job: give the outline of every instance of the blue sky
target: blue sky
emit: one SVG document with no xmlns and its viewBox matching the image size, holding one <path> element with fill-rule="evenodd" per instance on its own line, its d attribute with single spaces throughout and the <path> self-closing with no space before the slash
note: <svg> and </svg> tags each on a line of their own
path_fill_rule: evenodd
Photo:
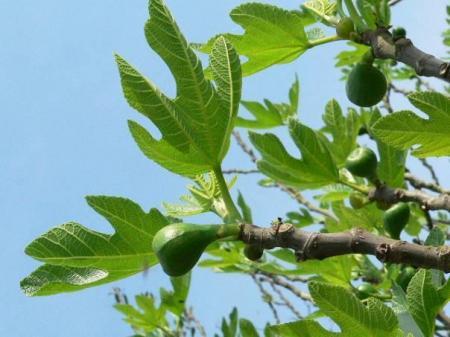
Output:
<svg viewBox="0 0 450 337">
<path fill-rule="evenodd" d="M 168 281 L 159 268 L 152 269 L 146 277 L 139 275 L 126 280 L 81 292 L 50 297 L 26 298 L 19 289 L 19 281 L 39 264 L 22 253 L 26 244 L 53 226 L 72 220 L 101 231 L 111 232 L 109 225 L 86 205 L 84 195 L 100 194 L 130 197 L 145 209 L 161 206 L 162 201 L 176 201 L 185 191 L 187 180 L 170 174 L 148 160 L 139 152 L 128 132 L 126 120 L 140 118 L 123 100 L 113 53 L 118 52 L 149 77 L 168 94 L 174 94 L 174 82 L 166 67 L 148 47 L 143 36 L 143 26 L 147 17 L 147 0 L 111 1 L 2 0 L 0 4 L 0 98 L 1 102 L 0 145 L 0 208 L 2 232 L 0 256 L 3 266 L 0 294 L 0 336 L 28 337 L 53 336 L 78 337 L 129 336 L 131 331 L 112 307 L 113 297 L 109 294 L 113 286 L 120 286 L 130 295 L 144 291 L 156 291 Z M 268 98 L 283 102 L 296 71 L 301 81 L 300 120 L 314 127 L 321 126 L 321 114 L 327 101 L 335 96 L 344 107 L 349 104 L 344 94 L 344 86 L 333 66 L 335 53 L 344 47 L 343 42 L 311 50 L 293 64 L 275 67 L 244 81 L 244 99 Z M 249 278 L 215 274 L 205 270 L 195 269 L 190 301 L 210 333 L 219 326 L 221 317 L 238 304 L 242 315 L 253 319 L 260 328 L 271 315 L 267 308 L 261 304 L 259 294 Z M 228 18 L 229 10 L 245 1 L 231 0 L 166 0 L 187 39 L 194 42 L 204 41 L 216 33 L 241 30 Z M 394 22 L 405 27 L 416 44 L 431 53 L 443 56 L 445 51 L 441 44 L 441 33 L 445 28 L 445 0 L 424 1 L 408 0 L 395 7 Z M 262 191 L 255 186 L 256 178 L 239 178 L 238 186 L 254 209 L 254 219 L 259 224 L 267 224 L 273 219 L 297 207 L 289 198 L 279 193 Z M 247 158 L 233 148 L 227 157 L 224 167 L 251 167 Z M 297 8 L 301 1 L 280 0 L 269 2 L 288 8 Z M 393 100 L 397 108 L 408 107 L 399 97 Z"/>
</svg>

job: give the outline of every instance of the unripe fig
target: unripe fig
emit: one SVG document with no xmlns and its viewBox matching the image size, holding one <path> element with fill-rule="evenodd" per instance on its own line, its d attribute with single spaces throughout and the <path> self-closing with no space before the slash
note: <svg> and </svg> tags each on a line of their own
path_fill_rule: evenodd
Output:
<svg viewBox="0 0 450 337">
<path fill-rule="evenodd" d="M 368 202 L 368 198 L 361 193 L 359 192 L 351 192 L 349 199 L 350 205 L 355 209 L 359 209 L 365 206 Z"/>
<path fill-rule="evenodd" d="M 400 273 L 395 280 L 398 285 L 399 285 L 405 292 L 410 281 L 415 274 L 416 273 L 416 269 L 414 267 L 408 266 L 404 268 L 403 268 Z"/>
<path fill-rule="evenodd" d="M 358 298 L 363 299 L 365 299 L 371 296 L 377 292 L 376 288 L 371 284 L 365 282 L 363 283 L 357 287 L 357 294 Z"/>
<path fill-rule="evenodd" d="M 181 223 L 177 223 L 164 227 L 155 234 L 152 244 L 152 247 L 159 260 L 164 271 L 171 276 L 180 276 L 190 271 L 195 265 L 208 245 L 217 240 L 228 237 L 237 237 L 239 233 L 240 229 L 238 224 L 222 225 L 202 225 Z"/>
<path fill-rule="evenodd" d="M 354 24 L 351 18 L 349 17 L 343 17 L 338 23 L 336 27 L 336 34 L 340 37 L 344 39 L 349 39 L 350 37 L 350 33 L 354 32 L 355 30 Z"/>
<path fill-rule="evenodd" d="M 377 158 L 374 152 L 370 149 L 366 147 L 359 147 L 350 153 L 346 160 L 345 167 L 354 175 L 359 177 L 363 177 L 371 179 L 376 175 L 377 162 Z"/>
<path fill-rule="evenodd" d="M 399 240 L 401 232 L 409 221 L 410 213 L 410 208 L 408 204 L 400 202 L 394 205 L 387 210 L 384 215 L 384 226 L 385 230 L 389 233 L 392 238 Z"/>
<path fill-rule="evenodd" d="M 259 246 L 253 245 L 246 245 L 244 248 L 244 254 L 248 259 L 252 261 L 256 261 L 260 259 L 263 255 L 263 251 Z"/>
<path fill-rule="evenodd" d="M 406 36 L 406 30 L 402 27 L 398 27 L 393 30 L 392 36 L 394 40 L 397 40 L 401 38 L 405 38 Z"/>
<path fill-rule="evenodd" d="M 359 63 L 353 68 L 348 77 L 346 85 L 346 93 L 349 100 L 356 105 L 363 107 L 369 107 L 374 105 L 381 101 L 386 93 L 387 89 L 387 82 L 383 73 L 372 65 L 367 63 Z"/>
</svg>

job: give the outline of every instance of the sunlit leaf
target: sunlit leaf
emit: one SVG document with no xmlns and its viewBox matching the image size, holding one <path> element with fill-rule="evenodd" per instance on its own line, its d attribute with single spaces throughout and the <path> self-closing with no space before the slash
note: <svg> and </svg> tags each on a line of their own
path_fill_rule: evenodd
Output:
<svg viewBox="0 0 450 337">
<path fill-rule="evenodd" d="M 417 146 L 413 149 L 412 154 L 418 157 L 441 156 L 450 155 L 450 98 L 442 94 L 435 92 L 419 92 L 409 95 L 409 99 L 412 104 L 430 117 L 426 119 L 422 118 L 410 111 L 400 111 L 386 116 L 378 120 L 373 127 L 373 132 L 379 139 L 387 144 L 399 149 L 407 149 L 413 146 Z"/>
<path fill-rule="evenodd" d="M 86 198 L 90 206 L 109 221 L 115 230 L 114 234 L 110 235 L 91 230 L 77 223 L 70 222 L 54 228 L 36 239 L 26 247 L 26 254 L 46 264 L 21 281 L 21 287 L 26 294 L 31 296 L 40 295 L 48 295 L 62 292 L 79 290 L 92 286 L 114 281 L 140 272 L 158 263 L 158 261 L 151 248 L 151 244 L 154 234 L 169 222 L 154 208 L 147 213 L 131 200 L 122 198 L 101 196 L 91 196 Z"/>
<path fill-rule="evenodd" d="M 181 33 L 177 25 L 162 0 L 151 0 L 150 5 L 150 18 L 145 27 L 145 35 L 150 46 L 166 63 L 175 78 L 177 91 L 175 100 L 168 98 L 149 80 L 142 75 L 120 56 L 116 57 L 125 96 L 130 105 L 152 121 L 162 134 L 162 140 L 156 140 L 141 126 L 134 122 L 130 123 L 130 130 L 139 146 L 146 156 L 175 173 L 190 176 L 206 172 L 219 165 L 229 148 L 229 138 L 239 104 L 241 85 L 241 72 L 239 58 L 228 41 L 223 37 L 218 37 L 214 42 L 210 56 L 211 73 L 216 85 L 205 78 L 201 63 Z"/>
<path fill-rule="evenodd" d="M 337 182 L 339 178 L 337 168 L 329 151 L 328 147 L 323 138 L 318 136 L 316 132 L 296 121 L 292 120 L 290 124 L 290 130 L 291 136 L 302 154 L 302 159 L 296 159 L 289 154 L 279 139 L 274 134 L 262 134 L 250 133 L 250 140 L 262 155 L 262 159 L 258 163 L 258 167 L 260 171 L 276 181 L 292 186 L 305 189 L 310 188 L 316 188 Z"/>
</svg>

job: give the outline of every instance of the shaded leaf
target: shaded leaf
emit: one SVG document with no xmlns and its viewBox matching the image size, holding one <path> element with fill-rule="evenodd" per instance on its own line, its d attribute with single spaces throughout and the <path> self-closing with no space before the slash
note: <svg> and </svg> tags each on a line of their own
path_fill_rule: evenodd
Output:
<svg viewBox="0 0 450 337">
<path fill-rule="evenodd" d="M 403 336 L 398 328 L 398 323 L 393 310 L 381 302 L 373 298 L 369 298 L 364 306 L 352 293 L 345 288 L 324 283 L 316 282 L 310 282 L 309 285 L 310 292 L 316 305 L 339 326 L 341 332 L 337 333 L 326 330 L 317 322 L 312 320 L 302 320 L 295 322 L 273 326 L 271 329 L 281 337 L 351 337 L 355 336 L 376 337 L 382 336 L 391 337 Z"/>
<path fill-rule="evenodd" d="M 362 57 L 369 49 L 370 48 L 364 45 L 352 42 L 348 42 L 347 45 L 354 48 L 351 50 L 346 50 L 339 53 L 336 57 L 337 62 L 336 63 L 336 67 L 351 66 L 352 66 L 358 62 L 360 62 Z"/>
<path fill-rule="evenodd" d="M 406 297 L 407 299 L 409 311 L 425 337 L 432 337 L 434 334 L 436 315 L 441 310 L 447 299 L 442 297 L 437 288 L 433 285 L 432 274 L 430 271 L 421 269 L 412 278 L 408 285 Z"/>
<path fill-rule="evenodd" d="M 259 335 L 254 326 L 252 322 L 246 319 L 241 318 L 239 321 L 240 332 L 242 337 L 259 337 Z"/>
<path fill-rule="evenodd" d="M 399 324 L 401 328 L 404 333 L 410 333 L 416 337 L 425 337 L 420 329 L 409 311 L 407 302 L 406 295 L 401 287 L 394 283 L 392 289 L 393 293 L 392 308 L 398 318 Z"/>
<path fill-rule="evenodd" d="M 359 117 L 355 110 L 351 109 L 350 108 L 347 116 L 343 115 L 342 110 L 337 101 L 333 99 L 327 103 L 323 117 L 325 125 L 325 131 L 331 134 L 333 139 L 333 142 L 329 144 L 332 154 L 336 162 L 339 166 L 343 166 L 348 156 L 356 147 L 356 141 L 361 124 Z"/>
<path fill-rule="evenodd" d="M 171 277 L 171 283 L 174 291 L 168 291 L 162 287 L 160 290 L 161 306 L 178 316 L 182 315 L 185 309 L 186 305 L 186 301 L 189 291 L 191 279 L 191 274 L 190 272 L 182 276 L 176 277 Z"/>
</svg>

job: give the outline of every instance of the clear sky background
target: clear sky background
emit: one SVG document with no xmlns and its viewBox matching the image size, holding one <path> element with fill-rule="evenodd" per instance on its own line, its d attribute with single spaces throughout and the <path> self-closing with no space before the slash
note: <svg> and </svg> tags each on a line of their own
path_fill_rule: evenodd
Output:
<svg viewBox="0 0 450 337">
<path fill-rule="evenodd" d="M 80 292 L 49 297 L 27 298 L 19 290 L 19 281 L 40 264 L 23 254 L 24 247 L 34 238 L 56 225 L 73 220 L 97 230 L 111 232 L 109 225 L 86 205 L 84 195 L 99 194 L 128 197 L 137 202 L 145 209 L 161 206 L 162 201 L 176 201 L 185 191 L 187 180 L 168 173 L 142 155 L 128 133 L 126 119 L 142 120 L 126 103 L 122 94 L 112 52 L 118 52 L 169 94 L 175 93 L 173 79 L 165 66 L 145 43 L 143 26 L 148 16 L 147 0 L 115 1 L 0 0 L 0 212 L 1 216 L 0 255 L 2 265 L 0 283 L 0 336 L 31 337 L 123 337 L 131 335 L 131 330 L 112 307 L 114 301 L 110 293 L 113 286 L 123 288 L 130 296 L 145 291 L 157 292 L 160 286 L 167 284 L 167 278 L 158 267 L 150 270 L 147 276 L 138 275 L 129 279 Z M 301 82 L 300 119 L 308 125 L 319 128 L 324 105 L 334 96 L 344 106 L 349 106 L 339 72 L 334 69 L 334 55 L 346 45 L 340 42 L 310 50 L 293 64 L 274 67 L 244 81 L 243 98 L 255 100 L 269 98 L 275 101 L 285 101 L 296 71 Z M 268 309 L 260 301 L 260 296 L 250 278 L 218 274 L 195 268 L 189 301 L 211 334 L 219 327 L 221 317 L 228 314 L 236 304 L 242 315 L 252 319 L 260 327 L 271 317 Z M 228 17 L 229 10 L 245 1 L 231 0 L 166 0 L 188 41 L 201 42 L 220 32 L 241 31 Z M 394 9 L 394 23 L 405 27 L 416 45 L 438 56 L 445 56 L 445 51 L 441 44 L 441 33 L 445 28 L 445 0 L 405 0 Z M 298 206 L 287 195 L 254 187 L 257 177 L 241 177 L 237 185 L 253 208 L 255 222 L 262 225 Z M 224 167 L 251 168 L 251 162 L 234 147 L 229 154 Z M 297 8 L 301 1 L 278 0 L 269 2 L 288 8 Z M 396 108 L 410 107 L 403 99 L 394 98 Z M 444 174 L 449 161 L 440 161 L 440 174 Z M 417 165 L 417 173 L 424 173 Z"/>
</svg>

